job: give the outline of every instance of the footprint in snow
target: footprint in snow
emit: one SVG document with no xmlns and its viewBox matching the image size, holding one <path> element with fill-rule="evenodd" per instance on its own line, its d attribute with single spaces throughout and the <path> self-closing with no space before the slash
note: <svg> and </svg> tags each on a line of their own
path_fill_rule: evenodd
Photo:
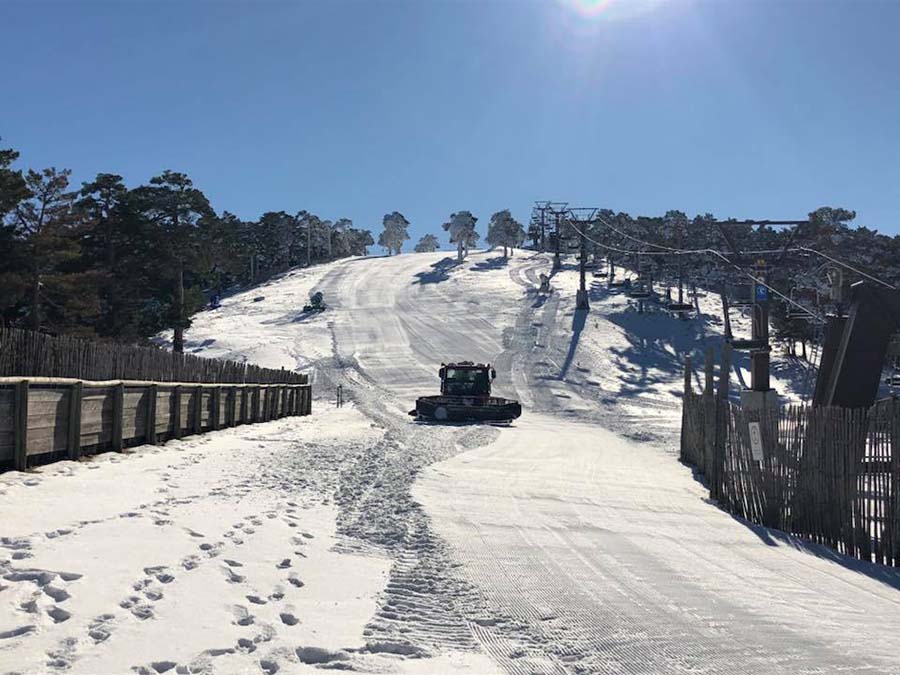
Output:
<svg viewBox="0 0 900 675">
<path fill-rule="evenodd" d="M 28 635 L 36 631 L 36 625 L 25 625 L 6 631 L 0 631 L 0 640 L 4 640 L 11 639 Z"/>
<path fill-rule="evenodd" d="M 72 530 L 70 529 L 59 529 L 44 533 L 46 538 L 51 539 L 66 535 L 71 534 Z"/>
<path fill-rule="evenodd" d="M 225 566 L 223 569 L 226 579 L 230 583 L 241 583 L 246 580 L 244 576 L 236 573 L 229 567 Z"/>
<path fill-rule="evenodd" d="M 233 624 L 241 626 L 253 625 L 255 618 L 252 614 L 251 615 L 245 606 L 235 605 L 232 609 L 234 617 Z"/>
<path fill-rule="evenodd" d="M 119 603 L 121 607 L 130 611 L 132 615 L 141 620 L 145 620 L 154 616 L 154 612 L 151 606 L 143 602 L 139 596 L 131 596 Z"/>
<path fill-rule="evenodd" d="M 73 615 L 64 609 L 56 606 L 52 606 L 45 611 L 49 617 L 56 623 L 61 623 L 66 621 Z"/>
<path fill-rule="evenodd" d="M 144 567 L 144 573 L 148 575 L 156 578 L 156 580 L 163 584 L 169 584 L 176 578 L 168 572 L 169 567 L 165 566 Z"/>
<path fill-rule="evenodd" d="M 280 613 L 279 616 L 281 620 L 285 625 L 290 626 L 296 626 L 299 622 L 299 620 L 292 612 L 286 611 Z"/>
<path fill-rule="evenodd" d="M 185 570 L 189 571 L 194 569 L 200 565 L 200 558 L 196 555 L 189 555 L 181 561 L 181 565 Z"/>
<path fill-rule="evenodd" d="M 56 602 L 63 602 L 71 597 L 68 591 L 64 588 L 52 584 L 48 584 L 43 587 L 43 592 L 50 597 Z"/>
<path fill-rule="evenodd" d="M 93 640 L 95 644 L 103 642 L 110 637 L 112 629 L 112 623 L 115 617 L 113 614 L 106 613 L 98 616 L 88 625 L 88 636 Z"/>
<path fill-rule="evenodd" d="M 260 667 L 262 671 L 266 675 L 275 675 L 279 670 L 279 666 L 277 662 L 271 659 L 260 659 Z"/>
<path fill-rule="evenodd" d="M 237 649 L 239 652 L 247 654 L 252 653 L 256 651 L 257 647 L 255 643 L 251 640 L 246 638 L 239 638 L 238 640 Z"/>
</svg>

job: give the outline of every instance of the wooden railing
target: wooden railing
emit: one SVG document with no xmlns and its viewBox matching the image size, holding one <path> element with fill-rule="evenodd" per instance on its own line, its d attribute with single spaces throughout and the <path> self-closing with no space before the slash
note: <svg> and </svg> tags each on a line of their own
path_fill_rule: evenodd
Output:
<svg viewBox="0 0 900 675">
<path fill-rule="evenodd" d="M 185 383 L 124 380 L 96 381 L 56 378 L 0 378 L 0 466 L 23 470 L 31 463 L 63 458 L 77 459 L 83 455 L 108 450 L 119 451 L 126 447 L 145 443 L 156 444 L 167 440 L 243 424 L 267 421 L 291 415 L 309 415 L 311 411 L 311 388 L 305 375 L 294 374 L 301 384 L 257 384 Z"/>
<path fill-rule="evenodd" d="M 87 340 L 65 336 L 53 336 L 27 330 L 7 328 L 0 325 L 0 376 L 75 378 L 85 380 L 135 380 L 156 382 L 302 384 L 306 382 L 305 375 L 290 370 L 265 368 L 242 362 L 202 357 L 191 354 L 174 353 L 160 348 Z"/>
</svg>

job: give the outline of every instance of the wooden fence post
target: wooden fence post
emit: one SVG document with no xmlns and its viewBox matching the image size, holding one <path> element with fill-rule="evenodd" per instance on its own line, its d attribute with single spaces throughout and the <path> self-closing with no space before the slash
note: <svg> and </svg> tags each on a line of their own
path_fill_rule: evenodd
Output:
<svg viewBox="0 0 900 675">
<path fill-rule="evenodd" d="M 890 547 L 894 566 L 900 566 L 900 403 L 895 399 L 890 406 L 890 423 L 889 456 L 892 491 L 893 498 L 888 505 L 888 513 L 887 526 L 890 532 Z"/>
<path fill-rule="evenodd" d="M 80 442 L 83 389 L 83 382 L 77 381 L 72 386 L 70 390 L 67 449 L 69 460 L 77 460 L 80 456 L 81 447 Z"/>
<path fill-rule="evenodd" d="M 173 388 L 172 403 L 173 407 L 172 412 L 173 438 L 177 439 L 181 438 L 181 387 L 177 385 Z"/>
<path fill-rule="evenodd" d="M 248 419 L 248 411 L 249 407 L 248 402 L 248 387 L 245 385 L 241 387 L 241 395 L 240 418 L 240 424 L 245 424 Z"/>
<path fill-rule="evenodd" d="M 220 414 L 221 408 L 221 396 L 222 390 L 221 386 L 216 386 L 212 392 L 212 410 L 210 422 L 210 426 L 212 430 L 218 430 L 221 426 Z"/>
<path fill-rule="evenodd" d="M 716 407 L 714 387 L 714 356 L 712 347 L 707 347 L 705 354 L 705 386 L 703 394 L 704 426 L 705 424 L 702 472 L 707 479 L 712 494 L 711 469 L 712 457 L 715 446 L 716 422 Z"/>
<path fill-rule="evenodd" d="M 27 441 L 29 383 L 26 379 L 16 384 L 14 398 L 14 469 L 23 472 L 27 467 Z"/>
<path fill-rule="evenodd" d="M 203 387 L 198 385 L 195 389 L 195 402 L 194 411 L 195 417 L 193 430 L 194 434 L 198 434 L 202 433 L 202 422 L 203 400 Z"/>
<path fill-rule="evenodd" d="M 123 448 L 123 426 L 124 404 L 124 383 L 120 382 L 113 388 L 113 413 L 112 436 L 112 449 L 120 452 Z"/>
<path fill-rule="evenodd" d="M 281 393 L 280 397 L 281 405 L 280 417 L 286 417 L 289 413 L 289 408 L 288 404 L 289 390 L 286 386 L 281 386 L 280 389 Z"/>
<path fill-rule="evenodd" d="M 729 413 L 729 407 L 728 403 L 732 352 L 731 344 L 726 343 L 723 348 L 719 377 L 719 387 L 716 395 L 715 412 L 715 432 L 713 448 L 713 452 L 709 462 L 710 472 L 707 477 L 710 486 L 711 498 L 720 499 L 720 478 L 724 465 L 725 447 L 728 425 L 727 420 Z"/>
<path fill-rule="evenodd" d="M 687 461 L 686 443 L 690 441 L 687 436 L 687 428 L 689 412 L 689 407 L 691 403 L 690 398 L 693 392 L 691 387 L 692 375 L 692 359 L 690 354 L 685 355 L 684 376 L 684 383 L 682 409 L 682 416 L 679 453 L 681 462 Z"/>
<path fill-rule="evenodd" d="M 147 424 L 146 443 L 154 445 L 157 443 L 156 423 L 157 409 L 157 394 L 158 388 L 157 384 L 149 384 L 147 392 Z"/>
</svg>

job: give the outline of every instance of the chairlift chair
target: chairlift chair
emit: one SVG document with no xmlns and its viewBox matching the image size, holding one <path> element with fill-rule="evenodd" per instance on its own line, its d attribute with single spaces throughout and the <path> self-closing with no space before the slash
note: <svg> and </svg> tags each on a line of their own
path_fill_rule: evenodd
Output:
<svg viewBox="0 0 900 675">
<path fill-rule="evenodd" d="M 691 303 L 679 302 L 673 301 L 666 304 L 666 310 L 677 314 L 682 314 L 687 313 L 693 311 L 694 307 Z"/>
<path fill-rule="evenodd" d="M 731 300 L 727 296 L 727 294 L 723 292 L 721 296 L 723 308 L 723 314 L 725 333 L 725 341 L 735 350 L 759 351 L 760 350 L 769 349 L 768 341 L 763 338 L 735 338 L 732 333 L 730 315 Z"/>
<path fill-rule="evenodd" d="M 730 344 L 733 349 L 738 350 L 758 351 L 768 347 L 767 341 L 763 339 L 742 339 L 731 337 L 726 337 L 726 341 Z"/>
<path fill-rule="evenodd" d="M 748 284 L 730 284 L 726 286 L 726 294 L 728 298 L 728 303 L 730 307 L 737 308 L 749 307 L 755 305 L 752 293 L 752 286 Z"/>
<path fill-rule="evenodd" d="M 633 299 L 642 300 L 650 298 L 652 294 L 645 280 L 640 280 L 635 281 L 626 292 L 627 297 Z"/>
</svg>

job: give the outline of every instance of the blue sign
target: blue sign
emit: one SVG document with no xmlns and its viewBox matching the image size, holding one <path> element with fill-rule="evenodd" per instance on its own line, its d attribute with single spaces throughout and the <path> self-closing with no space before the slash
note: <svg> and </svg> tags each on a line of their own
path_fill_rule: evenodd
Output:
<svg viewBox="0 0 900 675">
<path fill-rule="evenodd" d="M 769 297 L 768 288 L 759 284 L 756 284 L 755 299 L 759 302 L 763 302 L 768 301 Z"/>
</svg>

